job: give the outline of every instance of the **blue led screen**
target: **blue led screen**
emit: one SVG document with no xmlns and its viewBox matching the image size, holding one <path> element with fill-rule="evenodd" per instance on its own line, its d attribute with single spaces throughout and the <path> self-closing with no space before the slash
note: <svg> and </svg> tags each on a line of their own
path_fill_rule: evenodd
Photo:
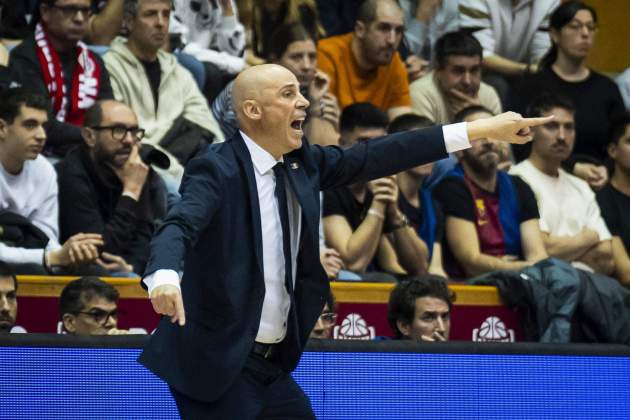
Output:
<svg viewBox="0 0 630 420">
<path fill-rule="evenodd" d="M 496 355 L 404 353 L 306 352 L 294 376 L 311 399 L 317 417 L 324 419 L 469 419 L 630 419 L 630 357 L 591 356 Z M 135 361 L 140 349 L 8 347 L 0 347 L 0 419 L 65 419 L 178 419 L 175 406 L 165 385 Z"/>
</svg>

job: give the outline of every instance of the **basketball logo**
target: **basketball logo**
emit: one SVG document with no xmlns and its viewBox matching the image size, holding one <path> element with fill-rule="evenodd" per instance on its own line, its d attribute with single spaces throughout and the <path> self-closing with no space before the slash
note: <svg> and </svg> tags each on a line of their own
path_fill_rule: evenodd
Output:
<svg viewBox="0 0 630 420">
<path fill-rule="evenodd" d="M 349 339 L 368 340 L 373 339 L 375 335 L 375 331 L 374 327 L 368 326 L 365 320 L 361 316 L 360 314 L 354 313 L 350 313 L 345 317 L 340 326 L 334 326 L 333 337 L 336 339 Z"/>
<path fill-rule="evenodd" d="M 479 328 L 473 329 L 473 341 L 484 342 L 514 342 L 514 331 L 511 329 L 507 329 L 504 322 L 498 317 L 492 316 L 485 319 Z"/>
</svg>

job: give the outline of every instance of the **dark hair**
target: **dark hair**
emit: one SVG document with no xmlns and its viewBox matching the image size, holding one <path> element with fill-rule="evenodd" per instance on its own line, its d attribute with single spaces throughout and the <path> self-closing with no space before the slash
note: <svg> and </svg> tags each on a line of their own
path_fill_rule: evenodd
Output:
<svg viewBox="0 0 630 420">
<path fill-rule="evenodd" d="M 98 126 L 101 124 L 103 117 L 103 106 L 104 100 L 97 100 L 92 106 L 85 111 L 83 125 L 85 127 L 93 127 Z"/>
<path fill-rule="evenodd" d="M 407 113 L 409 114 L 404 114 L 397 117 L 392 121 L 390 123 L 388 127 L 388 133 L 394 133 L 429 127 L 435 124 L 432 120 L 424 116 L 418 115 L 419 114 Z"/>
<path fill-rule="evenodd" d="M 572 21 L 577 13 L 581 10 L 586 10 L 590 12 L 593 18 L 594 22 L 597 22 L 597 15 L 594 8 L 580 1 L 572 0 L 561 4 L 559 7 L 557 7 L 550 17 L 549 28 L 554 30 L 559 31 L 566 25 Z M 540 68 L 550 68 L 556 60 L 558 55 L 558 47 L 552 40 L 552 44 L 550 48 L 540 61 Z"/>
<path fill-rule="evenodd" d="M 364 23 L 364 24 L 368 24 L 372 22 L 376 19 L 376 14 L 379 0 L 366 0 L 358 8 L 356 17 L 356 21 L 360 21 Z"/>
<path fill-rule="evenodd" d="M 19 114 L 22 106 L 38 109 L 49 113 L 50 105 L 50 98 L 33 92 L 21 87 L 19 88 L 10 88 L 4 91 L 0 95 L 0 118 L 11 124 Z"/>
<path fill-rule="evenodd" d="M 370 128 L 387 128 L 388 122 L 388 118 L 385 113 L 370 103 L 366 102 L 354 103 L 344 108 L 340 117 L 340 132 L 348 132 L 353 130 L 357 127 Z"/>
<path fill-rule="evenodd" d="M 11 277 L 13 280 L 14 285 L 14 289 L 17 290 L 18 286 L 17 279 L 14 272 L 9 265 L 5 263 L 0 261 L 0 277 Z"/>
<path fill-rule="evenodd" d="M 448 61 L 448 56 L 463 56 L 470 57 L 477 56 L 481 59 L 483 55 L 483 50 L 481 45 L 477 39 L 472 35 L 464 31 L 456 31 L 447 33 L 440 37 L 436 42 L 434 48 L 434 57 L 436 65 L 436 68 L 441 69 L 445 67 Z"/>
<path fill-rule="evenodd" d="M 396 338 L 402 338 L 403 336 L 397 326 L 397 321 L 402 321 L 408 324 L 412 323 L 415 313 L 415 305 L 416 299 L 427 296 L 433 297 L 445 301 L 451 309 L 456 297 L 455 293 L 449 289 L 445 278 L 435 275 L 428 274 L 423 276 L 413 277 L 402 281 L 395 286 L 390 295 L 388 306 L 388 322 L 392 330 L 395 334 Z"/>
<path fill-rule="evenodd" d="M 291 43 L 301 41 L 312 40 L 316 45 L 318 39 L 316 35 L 310 31 L 301 23 L 297 22 L 298 23 L 284 24 L 278 27 L 271 36 L 268 54 L 269 60 L 279 60 L 284 54 Z"/>
<path fill-rule="evenodd" d="M 73 314 L 81 311 L 86 303 L 96 297 L 101 297 L 111 302 L 116 302 L 119 297 L 118 291 L 111 285 L 94 276 L 86 276 L 70 282 L 65 286 L 61 294 L 59 304 L 59 312 L 62 319 L 64 314 L 69 313 Z"/>
<path fill-rule="evenodd" d="M 618 144 L 619 140 L 622 138 L 626 131 L 626 127 L 630 126 L 630 113 L 626 112 L 613 118 L 611 123 L 609 139 L 609 144 Z"/>
<path fill-rule="evenodd" d="M 461 110 L 454 115 L 453 119 L 453 123 L 457 123 L 462 122 L 469 116 L 476 113 L 487 113 L 491 115 L 495 115 L 492 111 L 485 107 L 481 105 L 472 105 Z"/>
<path fill-rule="evenodd" d="M 561 108 L 575 114 L 575 107 L 572 101 L 567 97 L 559 94 L 549 93 L 543 93 L 532 100 L 528 106 L 526 113 L 527 117 L 540 117 L 545 113 L 549 112 L 554 108 Z"/>
</svg>

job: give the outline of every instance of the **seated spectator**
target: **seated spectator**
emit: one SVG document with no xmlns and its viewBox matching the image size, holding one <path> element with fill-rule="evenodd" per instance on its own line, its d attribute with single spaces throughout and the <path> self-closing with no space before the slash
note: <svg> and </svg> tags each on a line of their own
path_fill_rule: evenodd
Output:
<svg viewBox="0 0 630 420">
<path fill-rule="evenodd" d="M 10 333 L 16 322 L 18 305 L 17 300 L 17 280 L 13 272 L 8 265 L 0 262 L 0 334 Z"/>
<path fill-rule="evenodd" d="M 547 252 L 551 256 L 573 262 L 578 261 L 603 274 L 611 274 L 613 267 L 610 234 L 602 217 L 594 194 L 586 182 L 564 171 L 560 165 L 570 156 L 575 140 L 575 128 L 574 107 L 568 99 L 553 95 L 544 95 L 534 100 L 527 115 L 536 116 L 554 115 L 554 120 L 540 127 L 533 129 L 533 141 L 529 158 L 511 168 L 510 174 L 518 176 L 528 184 L 535 194 L 540 214 L 540 227 Z"/>
<path fill-rule="evenodd" d="M 547 257 L 539 226 L 539 215 L 535 197 L 529 186 L 518 177 L 509 175 L 504 171 L 498 170 L 500 151 L 496 140 L 475 141 L 471 148 L 455 153 L 460 163 L 435 187 L 434 196 L 442 206 L 445 218 L 444 266 L 450 278 L 461 279 L 495 270 L 519 270 Z M 493 113 L 481 107 L 473 107 L 462 110 L 454 120 L 468 122 L 491 117 Z"/>
<path fill-rule="evenodd" d="M 149 254 L 149 243 L 157 220 L 162 218 L 166 211 L 166 192 L 160 178 L 139 157 L 139 143 L 144 132 L 139 126 L 134 112 L 126 105 L 112 100 L 97 102 L 86 114 L 83 132 L 85 143 L 67 154 L 57 167 L 59 188 L 60 226 L 62 240 L 80 232 L 98 233 L 104 238 L 101 259 L 114 261 L 104 261 L 111 273 L 128 272 L 143 273 Z M 123 267 L 119 266 L 111 254 L 122 257 Z M 132 269 L 128 271 L 126 265 L 131 265 Z"/>
<path fill-rule="evenodd" d="M 63 331 L 69 334 L 82 336 L 97 335 L 108 335 L 129 334 L 128 330 L 117 329 L 119 293 L 114 287 L 96 277 L 86 276 L 70 282 L 62 290 L 59 303 L 59 311 L 62 323 Z"/>
<path fill-rule="evenodd" d="M 417 341 L 448 341 L 450 333 L 451 322 L 450 317 L 451 310 L 455 297 L 455 293 L 450 291 L 444 278 L 432 274 L 404 280 L 397 284 L 390 294 L 388 309 L 388 321 L 396 339 L 407 339 Z"/>
<path fill-rule="evenodd" d="M 276 28 L 284 24 L 300 23 L 312 34 L 321 39 L 325 34 L 323 27 L 319 23 L 317 10 L 314 0 L 253 0 L 251 21 L 249 25 L 245 25 L 249 30 L 251 43 L 250 64 L 254 65 L 266 62 L 273 47 L 273 43 L 271 37 Z"/>
<path fill-rule="evenodd" d="M 80 130 L 85 112 L 96 100 L 113 98 L 108 72 L 99 56 L 89 50 L 81 40 L 86 36 L 88 29 L 88 22 L 91 12 L 91 0 L 42 0 L 40 7 L 41 19 L 35 27 L 35 32 L 27 37 L 22 43 L 11 50 L 9 65 L 13 80 L 32 91 L 50 97 L 52 101 L 52 114 L 46 130 L 49 152 L 62 157 L 71 146 L 81 143 L 82 139 Z"/>
<path fill-rule="evenodd" d="M 551 46 L 548 32 L 549 22 L 549 17 L 556 7 L 560 4 L 560 0 L 539 0 L 535 1 L 521 0 L 506 1 L 486 0 L 459 0 L 460 28 L 472 31 L 483 47 L 484 67 L 488 70 L 485 75 L 486 81 L 496 88 L 504 104 L 508 95 L 508 81 L 533 71 L 537 71 L 539 61 Z"/>
<path fill-rule="evenodd" d="M 342 109 L 354 103 L 368 102 L 387 113 L 390 119 L 411 111 L 408 81 L 405 66 L 397 52 L 404 28 L 402 11 L 394 0 L 367 0 L 361 5 L 353 33 L 323 39 L 318 46 L 318 67 L 330 77 L 330 92 L 336 96 Z"/>
<path fill-rule="evenodd" d="M 310 335 L 310 339 L 329 339 L 333 338 L 333 328 L 335 325 L 337 318 L 336 308 L 337 308 L 335 299 L 331 289 L 328 297 L 316 324 Z"/>
<path fill-rule="evenodd" d="M 437 40 L 447 33 L 459 30 L 459 15 L 458 6 L 459 0 L 398 0 L 405 17 L 405 37 L 406 45 L 410 53 L 428 62 L 430 62 L 434 54 L 434 47 Z"/>
<path fill-rule="evenodd" d="M 235 76 L 245 67 L 245 60 L 242 56 L 245 48 L 245 29 L 238 19 L 236 7 L 233 0 L 206 1 L 194 0 L 175 0 L 173 12 L 171 16 L 170 32 L 180 34 L 183 47 L 182 51 L 193 56 L 200 61 L 207 64 L 216 77 Z"/>
<path fill-rule="evenodd" d="M 317 69 L 316 38 L 303 26 L 299 23 L 280 26 L 273 35 L 269 58 L 271 62 L 285 67 L 295 74 L 300 84 L 300 91 L 310 102 L 304 127 L 305 134 L 311 143 L 322 145 L 336 145 L 338 141 L 338 125 L 340 112 L 336 99 L 329 91 L 328 76 Z M 219 123 L 226 138 L 230 138 L 236 134 L 239 128 L 232 102 L 232 95 L 233 81 L 226 87 L 213 102 L 211 108 L 214 116 Z"/>
<path fill-rule="evenodd" d="M 178 185 L 183 174 L 183 165 L 202 148 L 214 139 L 222 140 L 223 136 L 209 109 L 206 100 L 199 90 L 190 73 L 179 64 L 175 56 L 160 49 L 168 36 L 169 18 L 171 11 L 171 2 L 167 0 L 139 0 L 132 2 L 125 12 L 126 24 L 129 30 L 129 39 L 119 37 L 114 40 L 109 51 L 104 57 L 105 63 L 110 73 L 115 98 L 132 108 L 145 132 L 143 142 L 154 146 L 168 155 L 170 160 L 169 175 L 169 186 L 173 182 Z"/>
<path fill-rule="evenodd" d="M 441 243 L 443 238 L 444 218 L 440 207 L 434 203 L 429 189 L 423 186 L 423 182 L 432 172 L 433 164 L 431 163 L 412 168 L 396 175 L 399 191 L 398 206 L 408 219 L 410 224 L 427 246 L 429 263 L 428 272 L 434 274 L 446 277 L 442 264 L 442 256 Z M 413 114 L 405 114 L 398 117 L 389 124 L 388 130 L 389 134 L 405 131 L 424 128 L 434 125 L 432 121 L 424 117 Z"/>
<path fill-rule="evenodd" d="M 410 90 L 413 110 L 417 113 L 427 117 L 438 124 L 446 124 L 452 121 L 455 114 L 468 106 L 480 105 L 490 110 L 496 115 L 502 112 L 501 103 L 496 91 L 489 85 L 481 81 L 482 48 L 476 38 L 464 32 L 450 32 L 438 39 L 435 45 L 435 70 L 410 85 Z"/>
<path fill-rule="evenodd" d="M 41 154 L 46 142 L 46 135 L 44 127 L 48 119 L 49 101 L 46 96 L 31 94 L 22 89 L 9 89 L 0 96 L 0 201 L 2 233 L 0 237 L 0 261 L 9 264 L 14 272 L 25 274 L 47 274 L 52 268 L 73 266 L 72 271 L 80 269 L 74 265 L 94 261 L 98 255 L 97 247 L 103 244 L 101 236 L 97 234 L 78 234 L 69 238 L 61 247 L 58 242 L 58 208 L 57 197 L 58 193 L 56 173 L 52 166 Z"/>
<path fill-rule="evenodd" d="M 593 188 L 602 188 L 608 180 L 608 175 L 602 163 L 607 157 L 606 148 L 612 117 L 624 113 L 624 104 L 618 88 L 613 81 L 604 75 L 594 71 L 587 66 L 587 58 L 593 47 L 597 30 L 597 16 L 594 9 L 582 2 L 570 1 L 562 4 L 551 16 L 550 23 L 551 48 L 542 61 L 540 72 L 525 79 L 521 84 L 517 84 L 509 106 L 517 112 L 524 113 L 529 105 L 541 92 L 546 91 L 569 98 L 575 106 L 576 138 L 572 158 L 565 164 L 573 174 L 587 181 Z M 527 157 L 529 150 L 526 146 L 514 147 L 515 158 L 519 161 Z"/>
<path fill-rule="evenodd" d="M 428 253 L 426 244 L 420 239 L 399 207 L 398 202 L 398 187 L 394 177 L 387 177 L 364 183 L 360 183 L 324 192 L 324 230 L 327 243 L 340 253 L 346 269 L 356 273 L 371 271 L 385 272 L 394 275 L 418 274 L 426 272 L 428 263 Z M 386 115 L 371 104 L 364 103 L 350 106 L 343 111 L 341 118 L 341 147 L 349 147 L 356 143 L 385 135 L 388 121 Z"/>
<path fill-rule="evenodd" d="M 612 235 L 612 252 L 615 269 L 614 275 L 624 286 L 630 286 L 630 225 L 628 217 L 630 213 L 630 114 L 619 118 L 613 126 L 611 140 L 608 149 L 609 156 L 614 163 L 614 168 L 610 183 L 597 193 L 597 199 L 603 217 Z"/>
</svg>

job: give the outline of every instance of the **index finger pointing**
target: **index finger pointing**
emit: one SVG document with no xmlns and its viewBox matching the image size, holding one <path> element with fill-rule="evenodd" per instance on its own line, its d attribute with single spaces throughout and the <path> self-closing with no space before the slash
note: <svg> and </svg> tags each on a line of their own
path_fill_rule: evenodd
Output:
<svg viewBox="0 0 630 420">
<path fill-rule="evenodd" d="M 532 127 L 536 126 L 543 125 L 552 121 L 555 119 L 555 115 L 551 115 L 546 117 L 526 118 L 521 119 L 521 126 L 526 127 Z"/>
</svg>

